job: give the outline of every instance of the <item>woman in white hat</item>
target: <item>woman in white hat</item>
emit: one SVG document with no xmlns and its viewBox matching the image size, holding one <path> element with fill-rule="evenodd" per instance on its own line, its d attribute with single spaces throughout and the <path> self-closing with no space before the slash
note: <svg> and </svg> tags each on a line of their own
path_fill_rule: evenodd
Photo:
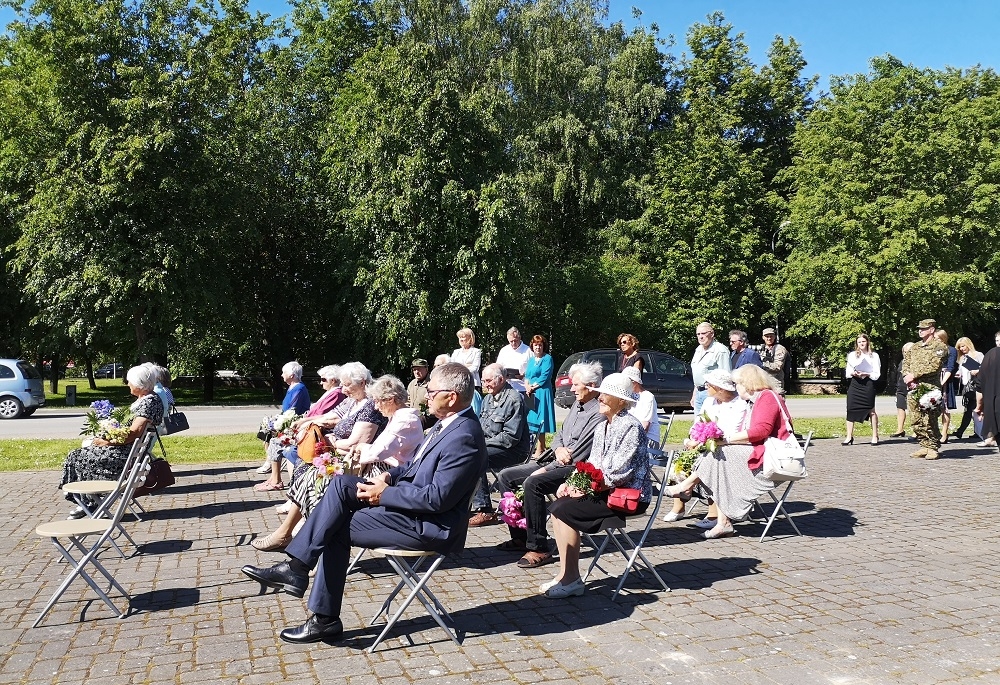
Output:
<svg viewBox="0 0 1000 685">
<path fill-rule="evenodd" d="M 640 505 L 636 514 L 644 513 L 651 499 L 652 487 L 645 432 L 637 419 L 627 412 L 637 399 L 630 380 L 622 373 L 613 373 L 604 378 L 599 388 L 590 388 L 598 391 L 599 412 L 605 417 L 606 423 L 599 423 L 595 431 L 589 463 L 603 472 L 603 487 L 594 493 L 587 493 L 564 483 L 556 493 L 557 499 L 549 507 L 555 536 L 560 555 L 560 570 L 556 578 L 540 587 L 547 597 L 560 598 L 584 594 L 585 588 L 579 571 L 580 531 L 595 533 L 605 528 L 605 523 L 615 518 L 619 524 L 623 523 L 621 515 L 609 509 L 606 503 L 608 490 L 615 487 L 640 489 Z"/>
<path fill-rule="evenodd" d="M 776 484 L 763 475 L 764 444 L 769 437 L 785 440 L 793 435 L 791 422 L 784 400 L 779 394 L 776 381 L 760 367 L 745 365 L 736 370 L 733 375 L 739 395 L 753 405 L 743 426 L 735 432 L 725 431 L 722 449 L 706 455 L 698 461 L 693 474 L 683 482 L 665 491 L 672 497 L 689 498 L 692 488 L 700 482 L 712 493 L 718 507 L 717 525 L 703 534 L 706 539 L 728 537 L 736 534 L 731 522 L 745 520 L 757 498 L 773 489 Z"/>
<path fill-rule="evenodd" d="M 735 382 L 731 374 L 723 369 L 715 369 L 704 376 L 707 397 L 702 407 L 702 415 L 696 417 L 695 421 L 702 421 L 704 416 L 718 425 L 725 435 L 729 435 L 738 431 L 744 422 L 748 409 L 748 403 L 738 395 Z M 697 528 L 711 529 L 716 526 L 718 513 L 715 502 L 709 497 L 709 509 L 705 518 L 694 524 Z M 664 516 L 664 521 L 672 522 L 684 517 L 685 502 L 680 498 L 674 498 L 672 510 Z M 684 441 L 684 449 L 694 449 L 698 445 L 688 437 Z M 693 470 L 697 468 L 697 462 L 693 465 Z"/>
</svg>

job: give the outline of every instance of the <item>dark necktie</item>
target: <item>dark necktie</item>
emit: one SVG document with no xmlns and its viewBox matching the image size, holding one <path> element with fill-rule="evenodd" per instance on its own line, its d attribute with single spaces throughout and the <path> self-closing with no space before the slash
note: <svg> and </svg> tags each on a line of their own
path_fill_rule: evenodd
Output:
<svg viewBox="0 0 1000 685">
<path fill-rule="evenodd" d="M 410 463 L 403 475 L 404 477 L 409 475 L 415 471 L 415 467 L 418 461 L 422 458 L 424 453 L 434 439 L 440 434 L 443 429 L 443 425 L 440 420 L 429 431 L 420 447 L 416 456 Z"/>
</svg>

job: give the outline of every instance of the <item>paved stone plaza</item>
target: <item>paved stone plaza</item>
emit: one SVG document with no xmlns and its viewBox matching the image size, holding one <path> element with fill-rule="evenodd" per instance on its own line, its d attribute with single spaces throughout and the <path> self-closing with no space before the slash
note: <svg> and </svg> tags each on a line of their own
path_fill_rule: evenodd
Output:
<svg viewBox="0 0 1000 685">
<path fill-rule="evenodd" d="M 787 523 L 774 524 L 778 537 L 758 544 L 760 524 L 742 524 L 740 537 L 714 541 L 699 540 L 687 520 L 656 524 L 646 551 L 673 590 L 666 594 L 641 578 L 631 577 L 619 602 L 609 601 L 617 581 L 595 571 L 585 596 L 555 601 L 539 596 L 537 585 L 552 577 L 555 566 L 524 571 L 513 566 L 518 555 L 494 549 L 505 536 L 505 526 L 471 530 L 466 552 L 439 571 L 432 584 L 465 635 L 458 647 L 415 605 L 373 656 L 364 651 L 378 632 L 366 624 L 393 582 L 383 559 L 364 559 L 349 580 L 344 612 L 345 640 L 335 645 L 291 646 L 277 640 L 278 629 L 304 621 L 305 602 L 285 594 L 264 594 L 238 571 L 246 563 L 269 564 L 284 557 L 257 552 L 248 541 L 278 524 L 279 493 L 253 493 L 253 464 L 179 467 L 177 485 L 143 501 L 151 513 L 143 522 L 127 524 L 142 553 L 123 561 L 110 551 L 101 556 L 132 595 L 132 614 L 121 621 L 78 579 L 37 630 L 30 626 L 66 571 L 47 541 L 33 535 L 37 523 L 64 516 L 68 508 L 56 491 L 57 471 L 1 473 L 3 517 L 11 527 L 0 543 L 4 563 L 0 575 L 0 683 L 293 683 L 344 682 L 352 684 L 457 683 L 779 683 L 783 684 L 1000 683 L 1000 541 L 994 512 L 1000 507 L 1000 455 L 967 442 L 946 446 L 939 461 L 908 459 L 914 445 L 901 440 L 847 447 L 826 439 L 809 452 L 810 478 L 794 486 L 789 507 L 805 537 L 790 537 Z M 620 560 L 609 558 L 612 573 Z"/>
</svg>

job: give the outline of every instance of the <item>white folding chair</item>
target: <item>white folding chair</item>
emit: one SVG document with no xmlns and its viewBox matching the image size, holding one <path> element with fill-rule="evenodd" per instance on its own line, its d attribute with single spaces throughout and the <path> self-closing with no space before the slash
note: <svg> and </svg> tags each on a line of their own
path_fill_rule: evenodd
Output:
<svg viewBox="0 0 1000 685">
<path fill-rule="evenodd" d="M 660 423 L 661 433 L 661 438 L 659 446 L 651 449 L 661 449 L 661 446 L 666 444 L 677 412 L 671 412 L 671 413 L 664 423 Z"/>
<path fill-rule="evenodd" d="M 118 480 L 93 480 L 70 482 L 62 486 L 62 491 L 70 495 L 91 519 L 105 518 L 121 496 L 127 479 L 133 467 L 138 460 L 143 462 L 140 479 L 148 470 L 152 455 L 152 441 L 156 432 L 151 429 L 133 443 Z M 138 520 L 142 519 L 134 510 L 138 505 L 130 495 L 126 502 Z M 119 532 L 135 547 L 135 543 L 121 525 L 118 525 Z M 122 558 L 126 557 L 113 538 L 110 541 Z M 97 506 L 92 508 L 89 504 L 90 499 L 100 500 Z"/>
<path fill-rule="evenodd" d="M 802 534 L 791 517 L 785 509 L 784 505 L 793 486 L 800 479 L 783 481 L 781 478 L 775 480 L 776 483 L 786 482 L 785 487 L 781 491 L 780 496 L 776 497 L 773 491 L 768 491 L 767 494 L 774 503 L 774 508 L 771 514 L 768 518 L 764 529 L 758 542 L 763 542 L 776 518 L 780 515 L 791 525 L 796 535 L 801 536 Z M 803 451 L 807 454 L 814 431 L 810 431 L 804 439 L 803 446 Z M 759 502 L 755 502 L 755 506 L 766 516 L 767 516 Z M 780 490 L 780 485 L 775 488 Z"/>
<path fill-rule="evenodd" d="M 426 612 L 447 634 L 456 645 L 460 644 L 457 629 L 450 615 L 427 585 L 434 573 L 449 554 L 432 551 L 385 548 L 375 548 L 370 551 L 383 555 L 400 579 L 368 625 L 374 625 L 384 612 L 388 622 L 368 650 L 371 654 L 383 640 L 415 598 L 422 604 Z M 393 615 L 389 616 L 391 604 L 404 587 L 409 588 L 409 592 Z M 455 544 L 453 551 L 459 551 L 464 548 L 468 530 L 467 517 L 461 517 L 466 524 Z M 469 493 L 466 508 L 470 506 L 475 490 Z M 356 556 L 352 563 L 352 567 L 365 551 L 363 548 Z M 430 566 L 421 572 L 422 566 L 430 558 Z"/>
<path fill-rule="evenodd" d="M 125 590 L 99 561 L 98 555 L 104 545 L 120 527 L 121 520 L 127 509 L 132 494 L 144 474 L 144 466 L 147 462 L 143 459 L 135 459 L 126 479 L 111 519 L 87 518 L 76 520 L 61 520 L 39 525 L 36 529 L 36 535 L 49 538 L 70 567 L 70 571 L 50 599 L 32 626 L 36 628 L 77 576 L 81 577 L 121 619 L 127 615 L 131 599 Z M 126 600 L 126 609 L 120 612 L 107 594 L 84 569 L 91 564 Z M 69 548 L 74 548 L 83 554 L 79 560 L 75 559 L 68 548 L 59 541 L 64 538 L 69 541 Z M 138 442 L 143 442 L 142 453 L 148 451 L 152 437 L 147 433 Z M 96 540 L 89 547 L 85 545 L 85 540 L 96 536 Z"/>
<path fill-rule="evenodd" d="M 612 601 L 615 601 L 631 571 L 635 569 L 637 574 L 642 575 L 642 569 L 636 565 L 640 560 L 643 566 L 653 575 L 666 592 L 671 591 L 653 565 L 643 553 L 642 548 L 660 509 L 666 487 L 666 478 L 677 452 L 671 451 L 668 456 L 659 450 L 649 450 L 651 470 L 653 477 L 653 485 L 657 491 L 654 505 L 642 515 L 647 517 L 645 526 L 638 540 L 633 541 L 626 528 L 627 524 L 620 526 L 611 526 L 605 529 L 605 535 L 598 546 L 591 535 L 583 534 L 595 548 L 595 555 L 583 579 L 585 582 L 598 563 L 609 542 L 614 544 L 626 561 L 626 565 L 620 577 L 619 582 L 612 596 Z M 651 468 L 655 466 L 665 468 L 663 479 L 659 478 Z"/>
</svg>

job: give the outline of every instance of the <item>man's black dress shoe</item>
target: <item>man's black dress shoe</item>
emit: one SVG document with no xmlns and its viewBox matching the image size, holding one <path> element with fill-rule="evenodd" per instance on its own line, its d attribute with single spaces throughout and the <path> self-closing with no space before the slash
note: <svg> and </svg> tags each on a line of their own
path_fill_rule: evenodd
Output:
<svg viewBox="0 0 1000 685">
<path fill-rule="evenodd" d="M 289 562 L 282 562 L 272 567 L 263 568 L 247 565 L 241 569 L 244 574 L 265 586 L 281 589 L 295 597 L 302 598 L 308 585 L 308 574 L 295 572 L 290 566 Z"/>
<path fill-rule="evenodd" d="M 295 628 L 287 628 L 281 631 L 279 636 L 283 641 L 295 644 L 305 644 L 340 639 L 343 634 L 343 628 L 342 621 L 338 618 L 328 622 L 322 621 L 314 614 L 308 618 L 304 624 Z"/>
</svg>

